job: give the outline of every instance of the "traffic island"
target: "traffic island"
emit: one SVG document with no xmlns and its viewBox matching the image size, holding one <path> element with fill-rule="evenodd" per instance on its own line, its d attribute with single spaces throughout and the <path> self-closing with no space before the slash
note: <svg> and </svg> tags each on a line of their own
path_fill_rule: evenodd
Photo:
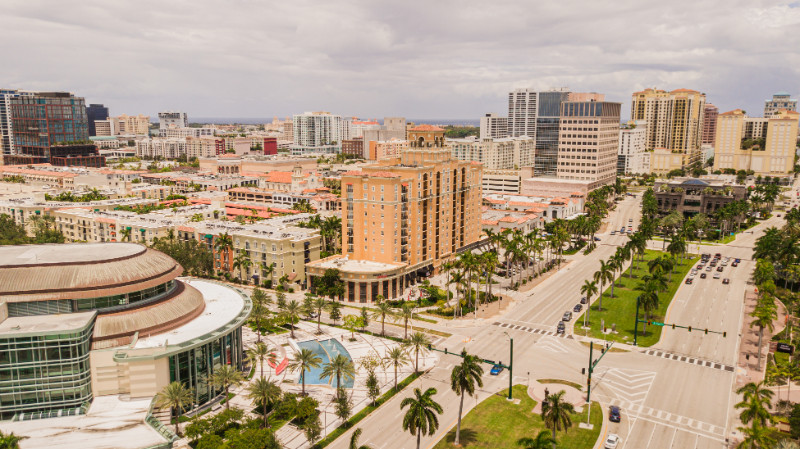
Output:
<svg viewBox="0 0 800 449">
<path fill-rule="evenodd" d="M 512 397 L 520 399 L 519 404 L 506 400 L 507 390 L 503 389 L 479 404 L 463 418 L 460 437 L 461 443 L 459 447 L 471 449 L 519 449 L 518 440 L 525 437 L 534 437 L 543 430 L 548 430 L 544 425 L 540 413 L 533 412 L 540 409 L 539 402 L 529 396 L 527 385 L 514 385 Z M 581 449 L 589 449 L 594 447 L 600 435 L 603 419 L 601 406 L 593 401 L 591 416 L 592 430 L 580 429 L 579 424 L 587 420 L 587 409 L 571 415 L 572 426 L 566 431 L 557 432 L 558 447 Z M 558 384 L 536 386 L 534 394 L 537 398 L 542 397 L 545 386 L 551 394 L 564 389 L 573 389 L 571 387 Z M 433 448 L 438 449 L 447 449 L 457 447 L 453 443 L 455 436 L 455 427 Z M 577 399 L 582 397 L 578 391 Z"/>
<path fill-rule="evenodd" d="M 644 255 L 644 260 L 635 260 L 633 269 L 626 270 L 616 281 L 614 288 L 614 297 L 612 298 L 610 285 L 605 289 L 602 300 L 603 309 L 598 311 L 599 299 L 594 299 L 586 321 L 587 326 L 583 329 L 584 313 L 574 321 L 576 335 L 586 335 L 598 339 L 633 344 L 636 327 L 636 299 L 642 293 L 639 289 L 643 283 L 643 279 L 648 273 L 648 262 L 660 256 L 668 256 L 668 253 L 648 249 Z M 683 259 L 681 266 L 676 262 L 672 273 L 666 290 L 659 294 L 659 306 L 646 318 L 643 309 L 639 311 L 639 319 L 662 321 L 676 292 L 683 282 L 686 275 L 700 258 Z M 637 345 L 643 347 L 655 345 L 660 339 L 662 327 L 654 325 L 644 326 L 641 322 L 638 327 Z"/>
</svg>

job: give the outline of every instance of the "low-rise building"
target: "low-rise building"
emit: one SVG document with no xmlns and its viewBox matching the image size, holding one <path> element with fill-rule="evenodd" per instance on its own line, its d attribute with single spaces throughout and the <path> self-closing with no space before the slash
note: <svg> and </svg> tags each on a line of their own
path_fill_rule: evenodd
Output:
<svg viewBox="0 0 800 449">
<path fill-rule="evenodd" d="M 485 169 L 494 170 L 501 170 L 518 169 L 524 166 L 533 166 L 535 153 L 535 139 L 531 137 L 515 137 L 494 139 L 490 138 L 479 139 L 472 137 L 463 139 L 445 139 L 445 145 L 451 150 L 454 157 L 460 160 L 480 162 L 484 165 Z"/>
<path fill-rule="evenodd" d="M 369 152 L 368 159 L 373 160 L 381 160 L 389 158 L 399 157 L 402 151 L 409 149 L 409 141 L 402 139 L 397 139 L 393 138 L 393 139 L 382 141 L 369 141 Z"/>
<path fill-rule="evenodd" d="M 484 195 L 492 193 L 505 194 L 520 194 L 522 178 L 522 170 L 488 170 L 484 169 L 482 179 L 482 191 Z"/>
<path fill-rule="evenodd" d="M 672 211 L 677 211 L 687 216 L 694 215 L 700 213 L 711 216 L 721 207 L 731 202 L 745 199 L 747 187 L 719 179 L 709 177 L 701 179 L 695 178 L 682 177 L 669 180 L 659 180 L 655 182 L 654 189 L 660 214 L 667 214 Z"/>
</svg>

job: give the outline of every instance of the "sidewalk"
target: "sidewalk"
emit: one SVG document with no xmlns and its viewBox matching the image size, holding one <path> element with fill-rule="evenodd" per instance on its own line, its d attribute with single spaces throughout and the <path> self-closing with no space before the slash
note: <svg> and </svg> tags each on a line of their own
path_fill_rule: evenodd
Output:
<svg viewBox="0 0 800 449">
<path fill-rule="evenodd" d="M 737 388 L 750 382 L 759 382 L 765 379 L 767 356 L 772 336 L 782 331 L 786 317 L 786 311 L 782 304 L 778 307 L 778 317 L 774 331 L 770 333 L 769 329 L 764 329 L 761 351 L 762 356 L 760 368 L 758 362 L 758 344 L 759 334 L 757 326 L 750 326 L 754 319 L 751 315 L 757 304 L 758 297 L 753 289 L 749 288 L 745 293 L 740 343 L 737 367 L 737 379 L 736 384 Z"/>
</svg>

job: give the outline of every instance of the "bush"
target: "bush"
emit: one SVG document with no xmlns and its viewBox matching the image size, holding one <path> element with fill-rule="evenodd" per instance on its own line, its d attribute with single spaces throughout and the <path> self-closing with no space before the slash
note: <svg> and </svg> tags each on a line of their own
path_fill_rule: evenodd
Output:
<svg viewBox="0 0 800 449">
<path fill-rule="evenodd" d="M 796 404 L 792 410 L 789 417 L 790 433 L 792 437 L 796 439 L 800 437 L 800 404 Z"/>
</svg>

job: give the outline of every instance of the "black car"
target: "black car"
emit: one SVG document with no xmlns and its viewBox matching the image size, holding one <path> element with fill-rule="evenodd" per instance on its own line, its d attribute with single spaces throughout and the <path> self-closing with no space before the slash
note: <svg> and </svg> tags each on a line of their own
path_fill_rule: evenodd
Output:
<svg viewBox="0 0 800 449">
<path fill-rule="evenodd" d="M 556 332 L 558 333 L 556 334 L 561 334 L 565 333 L 565 323 L 562 321 L 560 321 L 557 326 Z"/>
<path fill-rule="evenodd" d="M 700 274 L 700 278 L 705 279 L 707 276 L 708 275 L 704 272 Z"/>
<path fill-rule="evenodd" d="M 731 265 L 732 267 L 736 267 L 738 266 L 738 262 L 736 262 L 734 261 Z"/>
<path fill-rule="evenodd" d="M 685 284 L 693 284 L 693 277 L 692 279 L 691 277 L 686 279 Z"/>
<path fill-rule="evenodd" d="M 619 406 L 613 406 L 613 405 L 609 407 L 609 421 L 619 423 L 621 419 L 621 415 Z"/>
<path fill-rule="evenodd" d="M 587 297 L 582 297 L 580 301 L 580 304 L 586 304 L 587 302 Z"/>
<path fill-rule="evenodd" d="M 582 309 L 582 305 L 580 304 L 576 304 L 573 308 L 573 312 L 580 312 Z"/>
<path fill-rule="evenodd" d="M 721 272 L 725 269 L 724 268 L 723 266 L 719 266 L 716 271 Z"/>
<path fill-rule="evenodd" d="M 722 282 L 723 284 L 727 284 L 726 285 L 730 283 L 730 282 L 729 278 L 724 278 Z"/>
</svg>

